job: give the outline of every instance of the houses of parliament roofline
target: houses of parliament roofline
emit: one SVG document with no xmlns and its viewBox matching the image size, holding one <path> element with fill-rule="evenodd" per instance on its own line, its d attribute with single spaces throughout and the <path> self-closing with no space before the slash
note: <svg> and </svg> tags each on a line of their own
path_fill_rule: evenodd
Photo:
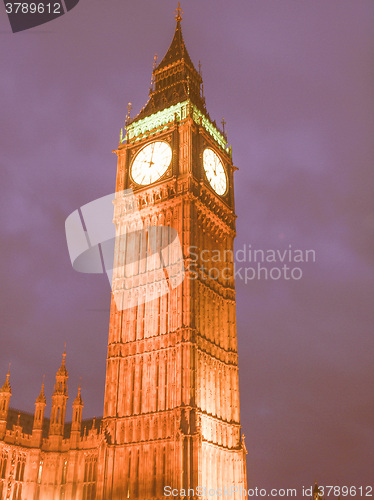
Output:
<svg viewBox="0 0 374 500">
<path fill-rule="evenodd" d="M 62 377 L 67 383 L 68 375 L 65 363 L 65 352 L 62 363 L 56 374 L 56 381 L 52 398 L 51 419 L 44 415 L 47 404 L 44 392 L 44 379 L 39 396 L 35 399 L 35 413 L 28 412 L 11 407 L 10 402 L 12 391 L 10 383 L 10 371 L 8 370 L 5 382 L 0 391 L 0 440 L 7 444 L 16 444 L 28 448 L 51 449 L 49 437 L 56 443 L 56 432 L 50 432 L 57 419 L 58 427 L 57 435 L 63 439 L 57 445 L 58 449 L 76 448 L 79 444 L 77 438 L 88 441 L 88 437 L 96 436 L 101 432 L 102 418 L 82 418 L 83 401 L 81 395 L 81 386 L 79 386 L 78 393 L 72 405 L 73 409 L 73 420 L 65 423 L 65 414 L 67 395 L 67 385 L 61 390 L 59 384 Z M 56 394 L 63 397 L 64 401 L 55 398 Z"/>
</svg>

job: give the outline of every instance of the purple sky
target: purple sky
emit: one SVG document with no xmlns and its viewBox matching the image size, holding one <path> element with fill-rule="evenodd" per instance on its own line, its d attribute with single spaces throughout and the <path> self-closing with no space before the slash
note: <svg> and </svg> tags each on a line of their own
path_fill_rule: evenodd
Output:
<svg viewBox="0 0 374 500">
<path fill-rule="evenodd" d="M 245 1 L 184 1 L 183 35 L 195 66 L 201 59 L 208 111 L 219 122 L 224 115 L 236 166 L 237 249 L 245 244 L 264 249 L 289 248 L 315 249 L 317 262 L 302 265 L 303 277 L 300 281 L 237 281 L 237 302 L 242 424 L 247 443 L 249 485 L 261 487 L 301 487 L 318 479 L 321 484 L 368 485 L 373 478 L 374 451 L 373 232 L 374 227 L 373 192 L 373 113 L 374 4 L 371 0 Z M 67 365 L 70 376 L 70 406 L 82 375 L 84 416 L 102 415 L 109 306 L 109 284 L 105 275 L 83 275 L 72 270 L 65 241 L 64 222 L 69 214 L 81 205 L 114 191 L 116 164 L 115 150 L 129 100 L 137 113 L 147 100 L 154 52 L 162 58 L 173 36 L 175 1 L 82 0 L 70 13 L 44 26 L 13 35 L 0 3 L 1 179 L 1 319 L 0 382 L 11 362 L 12 406 L 31 412 L 45 372 L 48 404 L 64 345 L 67 340 Z"/>
</svg>

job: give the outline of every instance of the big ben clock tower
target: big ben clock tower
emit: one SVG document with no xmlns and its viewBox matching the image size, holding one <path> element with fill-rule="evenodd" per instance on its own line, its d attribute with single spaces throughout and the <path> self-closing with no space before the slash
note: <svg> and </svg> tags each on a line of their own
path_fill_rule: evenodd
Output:
<svg viewBox="0 0 374 500">
<path fill-rule="evenodd" d="M 233 258 L 233 243 L 235 235 L 233 164 L 224 131 L 220 131 L 207 112 L 202 91 L 202 76 L 195 68 L 186 49 L 181 30 L 181 9 L 177 8 L 175 33 L 168 51 L 159 64 L 154 66 L 149 100 L 137 116 L 126 123 L 126 135 L 122 134 L 117 152 L 118 160 L 114 221 L 118 235 L 126 233 L 126 238 L 117 240 L 115 254 L 117 265 L 113 277 L 113 294 L 110 321 L 103 424 L 105 437 L 100 448 L 96 499 L 162 499 L 173 490 L 172 498 L 192 498 L 200 491 L 200 498 L 219 498 L 223 487 L 231 491 L 233 499 L 241 498 L 246 484 L 245 448 L 240 429 L 238 369 Z M 152 263 L 144 257 L 147 253 L 143 228 L 155 228 L 160 244 L 164 245 L 162 227 L 170 227 L 178 236 L 183 259 L 184 278 L 178 285 L 162 288 L 165 278 L 164 263 Z M 130 216 L 122 192 L 132 190 L 136 208 Z M 130 250 L 139 257 L 128 264 L 120 264 Z M 158 293 L 148 295 L 150 284 Z"/>
</svg>

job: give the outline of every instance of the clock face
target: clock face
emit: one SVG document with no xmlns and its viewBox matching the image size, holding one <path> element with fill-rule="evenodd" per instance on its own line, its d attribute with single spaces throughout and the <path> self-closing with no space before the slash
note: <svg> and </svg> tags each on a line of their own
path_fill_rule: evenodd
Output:
<svg viewBox="0 0 374 500">
<path fill-rule="evenodd" d="M 138 152 L 133 161 L 131 169 L 131 175 L 134 182 L 140 185 L 147 185 L 152 183 L 159 179 L 167 170 L 170 165 L 172 157 L 172 151 L 170 146 L 166 142 L 160 141 L 155 141 L 146 146 Z"/>
<path fill-rule="evenodd" d="M 227 188 L 227 178 L 226 173 L 221 160 L 217 154 L 212 150 L 212 149 L 208 148 L 204 150 L 203 157 L 203 164 L 205 173 L 208 180 L 210 184 L 214 190 L 218 195 L 225 195 Z"/>
</svg>

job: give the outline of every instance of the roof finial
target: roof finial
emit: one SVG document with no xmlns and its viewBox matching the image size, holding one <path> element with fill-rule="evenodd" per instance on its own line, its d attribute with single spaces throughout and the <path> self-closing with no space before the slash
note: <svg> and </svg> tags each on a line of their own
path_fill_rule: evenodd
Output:
<svg viewBox="0 0 374 500">
<path fill-rule="evenodd" d="M 155 53 L 153 65 L 153 69 L 151 79 L 151 83 L 149 93 L 150 95 L 153 91 L 154 87 L 155 76 L 154 75 L 155 68 L 156 70 L 158 56 L 157 53 Z"/>
<path fill-rule="evenodd" d="M 128 104 L 128 108 L 127 108 L 128 110 L 125 121 L 126 125 L 130 119 L 132 107 L 132 103 L 130 101 Z"/>
<path fill-rule="evenodd" d="M 225 128 L 226 122 L 224 118 L 223 117 L 221 122 L 222 124 L 222 128 L 224 137 L 226 137 L 226 132 Z"/>
<path fill-rule="evenodd" d="M 182 15 L 180 14 L 184 14 L 180 5 L 180 3 L 178 0 L 178 5 L 175 12 L 176 15 L 175 16 L 176 21 L 178 22 L 182 21 Z"/>
</svg>

